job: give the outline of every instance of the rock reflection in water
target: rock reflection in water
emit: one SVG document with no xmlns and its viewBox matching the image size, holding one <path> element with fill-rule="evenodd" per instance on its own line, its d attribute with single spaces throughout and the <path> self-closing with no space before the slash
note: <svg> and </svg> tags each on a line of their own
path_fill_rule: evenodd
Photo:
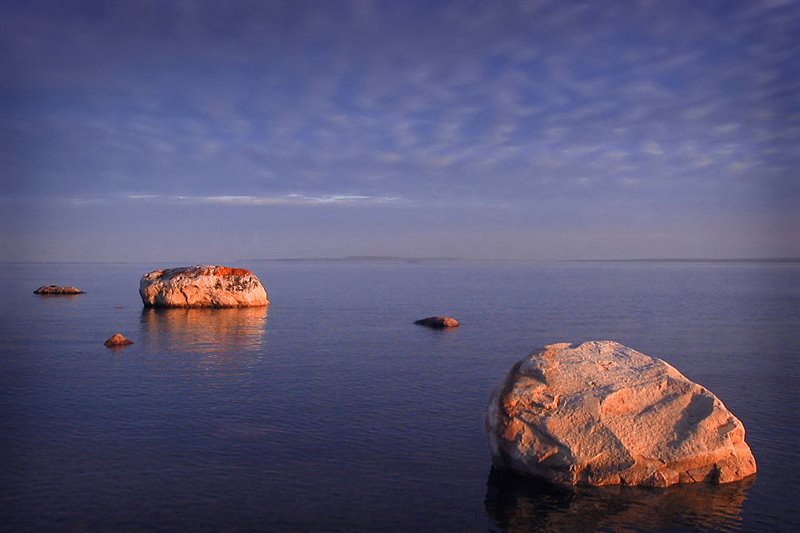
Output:
<svg viewBox="0 0 800 533">
<path fill-rule="evenodd" d="M 488 478 L 485 504 L 488 515 L 499 528 L 512 532 L 531 531 L 585 531 L 608 530 L 619 531 L 702 530 L 727 531 L 741 528 L 741 509 L 755 475 L 738 482 L 720 485 L 698 484 L 678 485 L 665 489 L 656 489 L 633 487 L 559 487 L 541 481 L 492 468 Z"/>
<path fill-rule="evenodd" d="M 247 308 L 203 309 L 163 309 L 147 308 L 142 311 L 141 320 L 143 338 L 153 345 L 191 352 L 213 354 L 257 350 L 261 348 L 264 342 L 268 311 L 268 307 L 249 307 Z"/>
</svg>

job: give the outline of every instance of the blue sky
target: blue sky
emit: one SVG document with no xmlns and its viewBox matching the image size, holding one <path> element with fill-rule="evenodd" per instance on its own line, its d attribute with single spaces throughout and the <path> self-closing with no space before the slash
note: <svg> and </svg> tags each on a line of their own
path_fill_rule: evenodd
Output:
<svg viewBox="0 0 800 533">
<path fill-rule="evenodd" d="M 443 256 L 489 259 L 772 257 L 800 256 L 800 187 L 797 180 L 800 139 L 800 2 L 732 1 L 309 2 L 2 2 L 0 11 L 0 248 L 8 260 L 116 260 L 227 262 L 248 258 L 335 257 L 354 255 Z"/>
</svg>

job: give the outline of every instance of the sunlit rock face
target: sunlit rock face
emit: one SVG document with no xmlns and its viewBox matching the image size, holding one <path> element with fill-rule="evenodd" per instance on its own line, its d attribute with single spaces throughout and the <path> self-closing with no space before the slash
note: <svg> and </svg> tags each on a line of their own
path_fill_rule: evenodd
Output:
<svg viewBox="0 0 800 533">
<path fill-rule="evenodd" d="M 245 269 L 220 266 L 192 266 L 157 270 L 143 275 L 140 284 L 139 292 L 145 307 L 181 307 L 185 308 L 226 307 L 252 307 L 269 305 L 267 293 L 257 276 Z"/>
<path fill-rule="evenodd" d="M 666 362 L 611 341 L 594 341 L 574 347 L 568 343 L 550 345 L 515 364 L 502 384 L 491 396 L 486 418 L 486 427 L 494 465 L 536 476 L 555 483 L 578 485 L 628 485 L 661 486 L 697 482 L 724 483 L 739 480 L 756 472 L 755 459 L 744 439 L 744 426 L 713 393 L 688 379 Z"/>
</svg>

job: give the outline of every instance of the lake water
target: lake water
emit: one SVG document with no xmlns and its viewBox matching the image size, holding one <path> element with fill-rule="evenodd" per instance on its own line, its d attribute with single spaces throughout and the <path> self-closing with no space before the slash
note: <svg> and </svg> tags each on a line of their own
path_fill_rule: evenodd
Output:
<svg viewBox="0 0 800 533">
<path fill-rule="evenodd" d="M 0 529 L 15 531 L 75 530 L 152 531 L 291 531 L 295 530 L 466 531 L 701 530 L 798 531 L 797 519 L 800 362 L 800 263 L 474 263 L 468 262 L 266 261 L 236 264 L 252 269 L 266 285 L 273 305 L 267 310 L 143 310 L 137 291 L 140 275 L 164 264 L 3 264 L 0 340 Z M 665 360 L 716 394 L 743 421 L 760 473 L 742 482 L 721 486 L 692 485 L 661 490 L 624 488 L 563 490 L 493 472 L 482 423 L 488 396 L 514 362 L 546 343 L 611 339 Z M 413 325 L 415 318 L 448 313 L 463 322 L 457 330 L 437 331 Z M 79 285 L 87 294 L 70 297 L 40 297 L 31 293 L 41 284 Z M 119 351 L 103 347 L 103 341 L 118 330 L 136 342 Z"/>
</svg>

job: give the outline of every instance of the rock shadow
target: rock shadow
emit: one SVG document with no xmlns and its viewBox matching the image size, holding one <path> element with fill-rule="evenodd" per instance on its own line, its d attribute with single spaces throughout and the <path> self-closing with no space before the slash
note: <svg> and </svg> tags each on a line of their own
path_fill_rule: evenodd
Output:
<svg viewBox="0 0 800 533">
<path fill-rule="evenodd" d="M 681 442 L 687 439 L 690 435 L 696 431 L 699 424 L 714 412 L 714 398 L 705 394 L 693 394 L 688 405 L 684 410 L 679 420 L 676 421 L 674 428 L 676 437 L 674 442 Z"/>
</svg>

